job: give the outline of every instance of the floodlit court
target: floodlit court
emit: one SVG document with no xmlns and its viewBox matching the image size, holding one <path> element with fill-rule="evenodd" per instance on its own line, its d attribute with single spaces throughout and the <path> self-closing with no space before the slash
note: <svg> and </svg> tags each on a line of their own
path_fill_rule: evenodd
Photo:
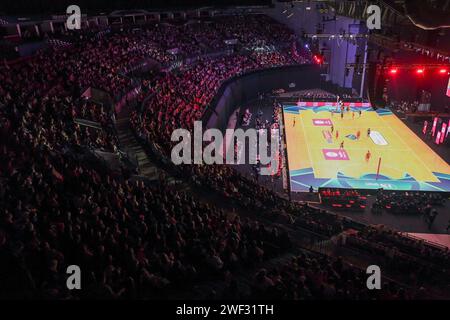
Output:
<svg viewBox="0 0 450 320">
<path fill-rule="evenodd" d="M 307 191 L 311 185 L 315 188 L 321 187 L 365 189 L 413 190 L 432 191 L 450 191 L 450 166 L 417 136 L 395 115 L 388 109 L 373 109 L 368 103 L 349 104 L 350 111 L 345 110 L 342 117 L 340 109 L 334 103 L 322 103 L 300 102 L 295 105 L 284 105 L 283 108 L 291 191 Z"/>
</svg>

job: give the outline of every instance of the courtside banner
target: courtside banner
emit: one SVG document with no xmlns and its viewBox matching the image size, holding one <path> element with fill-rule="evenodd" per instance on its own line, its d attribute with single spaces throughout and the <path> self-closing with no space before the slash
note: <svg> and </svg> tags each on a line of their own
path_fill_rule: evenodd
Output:
<svg viewBox="0 0 450 320">
<path fill-rule="evenodd" d="M 438 144 L 440 144 L 440 139 L 441 133 L 442 132 L 438 131 L 436 137 L 435 143 Z"/>
<path fill-rule="evenodd" d="M 423 134 L 426 134 L 427 127 L 428 125 L 428 121 L 425 120 L 424 122 L 423 131 L 422 129 Z"/>
<path fill-rule="evenodd" d="M 450 76 L 449 78 L 449 82 L 448 83 L 446 95 L 450 97 Z"/>
<path fill-rule="evenodd" d="M 445 123 L 442 124 L 441 132 L 440 143 L 443 143 L 446 136 L 447 126 L 447 124 Z"/>
<path fill-rule="evenodd" d="M 439 118 L 435 117 L 433 122 L 432 131 L 432 136 L 434 137 L 436 130 L 437 123 L 438 119 Z"/>
<path fill-rule="evenodd" d="M 338 103 L 334 102 L 299 102 L 298 101 L 297 106 L 304 107 L 313 107 L 330 106 L 334 106 L 334 107 L 338 106 Z M 344 102 L 343 106 L 356 107 L 371 107 L 371 104 L 369 103 L 356 103 Z"/>
</svg>

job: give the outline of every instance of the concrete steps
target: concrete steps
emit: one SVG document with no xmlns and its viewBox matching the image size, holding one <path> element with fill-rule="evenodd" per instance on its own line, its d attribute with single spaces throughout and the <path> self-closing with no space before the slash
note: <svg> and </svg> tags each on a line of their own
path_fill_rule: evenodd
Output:
<svg viewBox="0 0 450 320">
<path fill-rule="evenodd" d="M 129 117 L 131 110 L 127 104 L 121 110 L 116 119 L 116 128 L 120 145 L 122 149 L 130 154 L 132 158 L 136 160 L 139 168 L 139 175 L 153 181 L 159 180 L 160 176 L 162 175 L 164 180 L 168 185 L 172 185 L 177 190 L 182 191 L 186 191 L 189 189 L 189 185 L 178 180 L 168 174 L 162 169 L 157 166 L 149 157 L 143 148 L 136 139 L 131 129 Z"/>
<path fill-rule="evenodd" d="M 118 116 L 116 123 L 116 129 L 118 133 L 118 137 L 121 148 L 125 151 L 128 152 L 131 157 L 132 158 L 136 159 L 139 170 L 139 175 L 145 176 L 148 180 L 158 180 L 160 172 L 157 166 L 150 160 L 145 151 L 142 147 L 138 142 L 133 134 L 130 126 L 129 115 L 129 111 L 127 107 L 124 107 L 121 112 Z"/>
</svg>

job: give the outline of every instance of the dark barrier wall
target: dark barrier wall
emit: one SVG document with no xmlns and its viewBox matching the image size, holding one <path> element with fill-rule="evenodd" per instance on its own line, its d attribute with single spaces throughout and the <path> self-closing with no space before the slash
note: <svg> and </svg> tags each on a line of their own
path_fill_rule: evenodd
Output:
<svg viewBox="0 0 450 320">
<path fill-rule="evenodd" d="M 47 46 L 47 44 L 43 41 L 38 41 L 40 42 L 35 42 L 22 44 L 18 46 L 18 50 L 20 57 L 25 57 L 33 55 L 36 51 L 42 49 L 42 48 Z"/>
<path fill-rule="evenodd" d="M 260 93 L 270 92 L 275 89 L 298 90 L 317 88 L 323 88 L 328 85 L 320 78 L 320 68 L 316 65 L 299 65 L 274 68 L 247 73 L 230 79 L 223 84 L 210 106 L 205 112 L 203 118 L 203 123 L 206 123 L 206 128 L 219 128 L 223 133 L 227 126 L 231 113 L 239 107 L 257 98 Z M 295 84 L 295 88 L 290 88 L 290 84 Z"/>
</svg>

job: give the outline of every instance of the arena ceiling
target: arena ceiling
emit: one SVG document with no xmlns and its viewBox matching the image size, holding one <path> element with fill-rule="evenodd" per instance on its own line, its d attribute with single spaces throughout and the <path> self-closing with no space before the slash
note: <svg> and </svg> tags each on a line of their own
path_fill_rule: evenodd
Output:
<svg viewBox="0 0 450 320">
<path fill-rule="evenodd" d="M 84 12 L 90 12 L 95 13 L 102 12 L 109 12 L 122 9 L 146 9 L 150 10 L 163 9 L 171 9 L 207 6 L 237 6 L 260 5 L 267 5 L 271 4 L 271 0 L 17 0 L 13 1 L 0 1 L 0 13 L 12 15 L 23 14 L 63 13 L 69 5 L 76 4 L 82 8 Z"/>
</svg>

